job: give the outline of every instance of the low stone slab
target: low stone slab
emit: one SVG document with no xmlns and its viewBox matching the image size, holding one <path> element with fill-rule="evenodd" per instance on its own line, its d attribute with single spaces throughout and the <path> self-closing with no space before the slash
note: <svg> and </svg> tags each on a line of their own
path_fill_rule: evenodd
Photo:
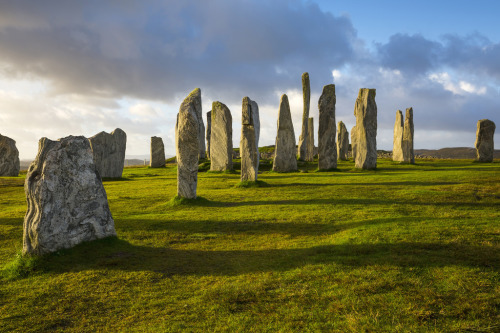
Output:
<svg viewBox="0 0 500 333">
<path fill-rule="evenodd" d="M 161 137 L 158 137 L 155 136 L 151 137 L 151 144 L 150 163 L 150 167 L 155 168 L 164 167 L 165 165 L 165 151 L 163 141 Z"/>
<path fill-rule="evenodd" d="M 110 133 L 101 132 L 88 139 L 90 143 L 93 154 L 95 164 L 101 177 L 112 178 L 121 178 L 122 176 L 125 158 L 125 154 L 127 137 L 125 132 L 119 128 Z"/>
</svg>

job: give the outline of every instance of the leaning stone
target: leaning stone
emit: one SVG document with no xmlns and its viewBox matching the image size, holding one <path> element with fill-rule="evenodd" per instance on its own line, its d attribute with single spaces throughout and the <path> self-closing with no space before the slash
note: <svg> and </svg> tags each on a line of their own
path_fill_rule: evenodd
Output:
<svg viewBox="0 0 500 333">
<path fill-rule="evenodd" d="M 207 113 L 207 120 L 206 139 L 206 144 L 207 142 L 206 151 L 206 155 L 209 160 L 210 158 L 210 149 L 211 131 L 211 111 L 210 111 L 208 112 Z"/>
<path fill-rule="evenodd" d="M 337 146 L 337 155 L 339 160 L 348 160 L 349 138 L 349 134 L 344 123 L 341 120 L 338 124 Z"/>
<path fill-rule="evenodd" d="M 24 187 L 28 206 L 23 225 L 23 253 L 39 255 L 53 252 L 65 248 L 70 248 L 80 243 L 110 236 L 116 236 L 113 219 L 109 208 L 105 190 L 93 159 L 93 154 L 88 140 L 82 136 L 70 136 L 54 142 L 44 137 L 39 142 L 39 149 L 35 161 L 31 164 L 27 173 Z"/>
<path fill-rule="evenodd" d="M 226 105 L 220 102 L 213 102 L 212 106 L 211 121 L 211 149 L 210 154 L 211 164 L 210 171 L 229 171 L 233 169 L 232 156 L 233 151 L 232 140 L 232 118 L 230 110 L 228 109 Z"/>
<path fill-rule="evenodd" d="M 5 136 L 0 135 L 0 177 L 18 177 L 20 168 L 19 153 L 16 144 L 15 140 Z"/>
<path fill-rule="evenodd" d="M 377 134 L 377 106 L 375 100 L 376 90 L 374 89 L 361 88 L 355 104 L 354 114 L 356 117 L 356 130 L 357 134 L 356 153 L 355 167 L 363 169 L 372 169 L 376 168 L 377 162 L 376 136 Z"/>
<path fill-rule="evenodd" d="M 288 98 L 286 94 L 282 94 L 280 101 L 280 105 L 277 126 L 277 134 L 275 146 L 275 154 L 273 162 L 273 171 L 278 172 L 290 172 L 297 171 L 296 146 L 295 136 L 293 126 L 290 110 Z"/>
<path fill-rule="evenodd" d="M 403 145 L 404 122 L 402 111 L 398 110 L 396 114 L 396 118 L 394 127 L 393 144 L 393 152 L 392 157 L 393 161 L 404 162 Z"/>
<path fill-rule="evenodd" d="M 352 158 L 354 162 L 356 158 L 357 148 L 357 137 L 356 126 L 353 126 L 351 130 L 351 146 Z"/>
<path fill-rule="evenodd" d="M 309 74 L 306 72 L 302 74 L 303 103 L 302 129 L 301 135 L 299 136 L 298 149 L 298 159 L 304 161 L 302 160 L 306 160 L 307 151 L 308 129 L 308 122 L 310 106 L 310 87 Z"/>
<path fill-rule="evenodd" d="M 306 157 L 306 161 L 308 161 L 312 162 L 314 159 L 314 120 L 311 116 L 308 120 L 308 128 L 307 126 L 308 133 L 307 144 Z"/>
<path fill-rule="evenodd" d="M 122 176 L 125 158 L 126 142 L 127 138 L 125 132 L 119 128 L 110 133 L 101 132 L 88 139 L 90 143 L 95 163 L 100 176 L 104 178 L 121 178 Z"/>
<path fill-rule="evenodd" d="M 161 137 L 158 137 L 155 136 L 151 137 L 151 144 L 150 163 L 150 167 L 155 168 L 164 167 L 165 165 L 165 153 L 163 141 Z"/>
<path fill-rule="evenodd" d="M 179 110 L 175 130 L 176 157 L 177 165 L 177 195 L 183 198 L 192 199 L 196 199 L 197 180 L 199 156 L 199 126 L 198 115 L 196 108 L 197 99 L 192 98 L 196 88 L 181 104 Z"/>
<path fill-rule="evenodd" d="M 335 88 L 334 84 L 324 85 L 322 94 L 318 102 L 319 114 L 318 145 L 318 170 L 327 170 L 337 168 L 336 128 L 335 117 L 335 107 L 336 101 Z"/>
<path fill-rule="evenodd" d="M 259 112 L 257 104 L 248 97 L 244 97 L 242 103 L 242 125 L 240 143 L 241 169 L 241 181 L 257 181 L 258 175 L 259 160 L 258 141 L 259 140 L 258 133 L 260 127 Z"/>
<path fill-rule="evenodd" d="M 478 121 L 477 126 L 475 146 L 476 150 L 477 161 L 482 162 L 493 162 L 494 144 L 494 134 L 496 127 L 495 123 L 492 121 L 487 119 L 483 119 Z"/>
<path fill-rule="evenodd" d="M 415 164 L 414 153 L 414 133 L 413 114 L 413 110 L 411 107 L 406 109 L 406 115 L 404 123 L 403 142 L 403 154 L 404 162 L 406 163 Z"/>
</svg>

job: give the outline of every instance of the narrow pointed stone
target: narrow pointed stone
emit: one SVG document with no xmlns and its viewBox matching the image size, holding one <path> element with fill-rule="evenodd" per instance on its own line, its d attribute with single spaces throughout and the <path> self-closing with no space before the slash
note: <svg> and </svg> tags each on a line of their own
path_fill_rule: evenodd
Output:
<svg viewBox="0 0 500 333">
<path fill-rule="evenodd" d="M 177 195 L 182 198 L 195 199 L 196 197 L 199 154 L 199 125 L 198 114 L 196 110 L 196 104 L 198 100 L 196 97 L 196 88 L 191 94 L 186 97 L 180 106 L 176 124 L 175 134 L 177 169 Z"/>
<path fill-rule="evenodd" d="M 90 143 L 93 154 L 94 162 L 101 177 L 114 178 L 121 178 L 123 170 L 125 158 L 126 144 L 127 137 L 125 132 L 119 128 L 118 128 L 111 132 L 112 133 L 101 132 L 88 139 Z"/>
<path fill-rule="evenodd" d="M 15 140 L 5 136 L 0 135 L 0 177 L 16 177 L 19 175 L 20 167 L 19 153 L 16 144 Z"/>
<path fill-rule="evenodd" d="M 258 144 L 260 128 L 259 112 L 257 103 L 251 100 L 247 97 L 244 97 L 242 103 L 242 125 L 240 143 L 241 169 L 241 181 L 257 181 L 258 176 L 259 158 Z"/>
<path fill-rule="evenodd" d="M 165 151 L 163 141 L 161 137 L 159 137 L 153 136 L 152 138 L 151 136 L 150 155 L 150 166 L 151 168 L 155 168 L 164 167 L 165 165 Z"/>
<path fill-rule="evenodd" d="M 403 158 L 405 163 L 415 164 L 414 155 L 414 133 L 413 114 L 413 110 L 411 107 L 406 109 L 406 115 L 404 123 L 403 140 Z"/>
<path fill-rule="evenodd" d="M 322 94 L 318 102 L 319 116 L 318 143 L 318 170 L 327 170 L 337 168 L 336 128 L 335 115 L 335 107 L 336 101 L 335 88 L 334 84 L 324 85 Z"/>
<path fill-rule="evenodd" d="M 207 123 L 206 136 L 206 140 L 207 144 L 206 149 L 207 158 L 210 159 L 210 152 L 211 134 L 211 111 L 207 112 Z"/>
<path fill-rule="evenodd" d="M 356 157 L 357 149 L 357 137 L 356 126 L 353 126 L 351 130 L 351 152 L 353 161 L 355 161 Z"/>
<path fill-rule="evenodd" d="M 210 154 L 211 162 L 211 171 L 229 171 L 233 169 L 232 156 L 233 151 L 232 140 L 232 118 L 231 113 L 227 106 L 220 102 L 213 102 L 211 114 L 211 150 Z"/>
<path fill-rule="evenodd" d="M 310 161 L 310 162 L 314 160 L 314 120 L 311 116 L 308 120 L 308 135 L 307 144 L 306 157 L 306 161 Z"/>
<path fill-rule="evenodd" d="M 298 159 L 304 161 L 302 160 L 306 160 L 307 151 L 308 129 L 308 124 L 310 105 L 310 85 L 309 74 L 306 72 L 302 74 L 303 103 L 302 129 L 299 137 L 298 148 Z"/>
<path fill-rule="evenodd" d="M 341 121 L 339 121 L 338 124 L 337 146 L 337 155 L 339 160 L 348 160 L 349 138 L 349 134 L 344 123 Z"/>
<path fill-rule="evenodd" d="M 403 149 L 403 142 L 404 122 L 403 115 L 401 110 L 396 111 L 396 118 L 394 127 L 393 144 L 393 148 L 392 157 L 393 161 L 404 162 Z"/>
<path fill-rule="evenodd" d="M 376 90 L 374 89 L 361 88 L 359 92 L 355 105 L 354 114 L 356 117 L 356 130 L 357 134 L 355 167 L 362 169 L 375 169 L 377 165 L 377 151 L 376 146 L 377 124 L 377 106 L 375 100 Z"/>
<path fill-rule="evenodd" d="M 280 172 L 290 172 L 297 171 L 296 146 L 295 136 L 293 126 L 287 94 L 282 94 L 280 101 L 280 105 L 277 126 L 277 134 L 275 148 L 275 154 L 273 162 L 273 171 Z"/>
<path fill-rule="evenodd" d="M 482 162 L 493 162 L 494 146 L 494 134 L 496 127 L 495 123 L 492 121 L 487 119 L 483 119 L 478 121 L 477 126 L 475 146 L 476 149 L 477 161 Z"/>
</svg>

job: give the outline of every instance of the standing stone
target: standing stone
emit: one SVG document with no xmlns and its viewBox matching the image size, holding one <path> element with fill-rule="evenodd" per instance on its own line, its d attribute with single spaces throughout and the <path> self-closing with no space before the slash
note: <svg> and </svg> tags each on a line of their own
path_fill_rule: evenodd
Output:
<svg viewBox="0 0 500 333">
<path fill-rule="evenodd" d="M 397 161 L 402 162 L 404 161 L 403 146 L 404 121 L 402 111 L 398 110 L 396 114 L 396 118 L 394 127 L 393 146 L 393 150 L 392 155 L 393 161 Z"/>
<path fill-rule="evenodd" d="M 356 158 L 357 148 L 357 137 L 356 126 L 353 126 L 351 130 L 351 148 L 352 158 L 354 162 Z"/>
<path fill-rule="evenodd" d="M 126 142 L 127 138 L 125 132 L 119 128 L 110 133 L 101 132 L 88 139 L 93 153 L 94 162 L 101 177 L 114 178 L 121 178 L 123 170 L 125 158 Z"/>
<path fill-rule="evenodd" d="M 324 85 L 322 94 L 318 102 L 319 114 L 318 145 L 318 170 L 327 170 L 337 168 L 336 128 L 335 115 L 335 107 L 336 101 L 335 88 L 334 84 Z"/>
<path fill-rule="evenodd" d="M 376 90 L 374 89 L 361 88 L 355 104 L 354 114 L 356 117 L 356 123 L 357 141 L 355 167 L 363 169 L 372 169 L 376 168 L 377 162 L 376 136 L 377 134 L 377 107 L 375 102 Z"/>
<path fill-rule="evenodd" d="M 213 102 L 211 114 L 212 119 L 211 122 L 211 149 L 210 153 L 211 165 L 210 171 L 228 171 L 233 169 L 232 156 L 233 151 L 232 140 L 232 118 L 230 110 L 228 109 L 226 105 L 220 102 Z"/>
<path fill-rule="evenodd" d="M 476 148 L 477 161 L 482 162 L 493 162 L 494 144 L 494 134 L 496 127 L 494 122 L 490 120 L 486 119 L 478 120 L 477 126 L 475 146 Z"/>
<path fill-rule="evenodd" d="M 312 117 L 308 119 L 308 128 L 307 126 L 308 132 L 307 144 L 306 157 L 306 161 L 308 161 L 312 162 L 314 159 L 314 120 Z"/>
<path fill-rule="evenodd" d="M 301 135 L 299 136 L 298 149 L 298 156 L 299 160 L 306 160 L 307 151 L 308 129 L 308 124 L 310 105 L 310 87 L 309 74 L 306 72 L 302 74 L 303 103 L 302 129 Z"/>
<path fill-rule="evenodd" d="M 259 162 L 259 157 L 258 144 L 260 127 L 259 112 L 257 104 L 248 97 L 244 97 L 242 103 L 242 125 L 240 143 L 241 167 L 241 181 L 257 181 Z"/>
<path fill-rule="evenodd" d="M 176 157 L 177 165 L 177 196 L 183 198 L 192 199 L 196 199 L 197 180 L 199 156 L 199 127 L 198 114 L 196 111 L 197 95 L 199 96 L 199 89 L 197 88 L 188 95 L 181 104 L 177 118 L 175 130 Z"/>
<path fill-rule="evenodd" d="M 286 94 L 282 94 L 280 101 L 280 105 L 277 126 L 277 134 L 275 146 L 275 154 L 273 162 L 273 171 L 280 172 L 290 172 L 297 171 L 296 146 L 295 136 L 293 126 L 290 110 L 288 98 Z"/>
<path fill-rule="evenodd" d="M 28 170 L 24 186 L 28 208 L 25 216 L 23 228 L 23 253 L 39 255 L 54 252 L 60 249 L 72 247 L 80 243 L 110 236 L 116 236 L 113 219 L 108 205 L 107 196 L 100 177 L 93 159 L 93 154 L 88 140 L 82 136 L 70 136 L 54 141 L 44 138 L 40 139 L 37 157 Z"/>
<path fill-rule="evenodd" d="M 210 111 L 208 112 L 207 113 L 207 123 L 206 136 L 207 148 L 206 146 L 207 152 L 206 150 L 207 158 L 210 159 L 210 149 L 211 131 L 211 111 Z"/>
<path fill-rule="evenodd" d="M 16 144 L 15 140 L 0 134 L 0 177 L 18 177 L 20 168 L 19 154 Z"/>
<path fill-rule="evenodd" d="M 164 167 L 165 165 L 165 154 L 163 141 L 161 137 L 158 137 L 155 136 L 151 137 L 151 144 L 150 163 L 150 167 L 155 168 Z"/>
<path fill-rule="evenodd" d="M 205 136 L 205 129 L 203 119 L 202 109 L 201 92 L 201 88 L 196 88 L 185 98 L 190 100 L 188 101 L 193 104 L 194 109 L 197 116 L 198 125 L 199 155 L 199 159 L 203 159 L 206 157 Z"/>
<path fill-rule="evenodd" d="M 404 162 L 406 163 L 415 164 L 414 157 L 414 133 L 413 114 L 413 110 L 411 107 L 406 109 L 406 115 L 404 123 L 403 142 L 403 154 Z"/>
<path fill-rule="evenodd" d="M 338 124 L 337 148 L 337 153 L 338 159 L 343 160 L 348 160 L 349 138 L 349 134 L 344 123 L 341 120 Z"/>
</svg>

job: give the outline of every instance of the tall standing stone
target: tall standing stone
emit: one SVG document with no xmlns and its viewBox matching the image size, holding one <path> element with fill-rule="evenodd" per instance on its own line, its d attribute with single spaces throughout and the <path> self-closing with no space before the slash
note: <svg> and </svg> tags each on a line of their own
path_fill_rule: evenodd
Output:
<svg viewBox="0 0 500 333">
<path fill-rule="evenodd" d="M 338 124 L 337 146 L 337 155 L 339 160 L 348 160 L 349 138 L 349 134 L 344 123 L 341 120 Z"/>
<path fill-rule="evenodd" d="M 311 116 L 308 120 L 308 128 L 307 126 L 308 132 L 307 146 L 306 155 L 306 161 L 308 161 L 312 162 L 314 159 L 314 120 Z"/>
<path fill-rule="evenodd" d="M 354 114 L 356 118 L 357 146 L 355 165 L 356 168 L 367 169 L 372 169 L 376 168 L 377 162 L 376 136 L 377 134 L 377 106 L 375 100 L 376 90 L 374 89 L 361 88 L 355 104 Z"/>
<path fill-rule="evenodd" d="M 296 146 L 295 136 L 293 126 L 287 94 L 282 94 L 280 101 L 280 105 L 277 126 L 277 134 L 275 146 L 275 154 L 273 162 L 273 171 L 280 172 L 290 172 L 297 171 Z"/>
<path fill-rule="evenodd" d="M 165 153 L 163 141 L 161 137 L 159 137 L 153 136 L 152 138 L 151 136 L 150 155 L 150 167 L 155 168 L 164 167 L 165 165 Z"/>
<path fill-rule="evenodd" d="M 396 118 L 394 127 L 393 144 L 393 148 L 392 157 L 393 161 L 404 162 L 403 145 L 404 122 L 402 111 L 398 110 L 396 114 Z"/>
<path fill-rule="evenodd" d="M 93 154 L 95 164 L 101 177 L 114 178 L 121 178 L 123 171 L 125 156 L 127 136 L 125 132 L 119 128 L 110 133 L 101 132 L 88 139 L 90 143 Z"/>
<path fill-rule="evenodd" d="M 335 115 L 335 107 L 336 101 L 335 88 L 334 84 L 324 85 L 322 94 L 318 102 L 319 114 L 318 145 L 318 170 L 327 170 L 337 168 L 336 128 Z"/>
<path fill-rule="evenodd" d="M 206 137 L 207 147 L 206 145 L 207 152 L 206 150 L 207 158 L 211 159 L 210 158 L 210 149 L 211 131 L 211 111 L 207 112 L 207 122 Z"/>
<path fill-rule="evenodd" d="M 475 146 L 476 149 L 477 161 L 482 162 L 493 162 L 494 146 L 494 134 L 496 127 L 494 122 L 490 120 L 486 119 L 478 120 L 477 126 Z"/>
<path fill-rule="evenodd" d="M 351 148 L 352 158 L 354 162 L 356 158 L 357 148 L 357 135 L 356 126 L 353 126 L 351 130 Z"/>
<path fill-rule="evenodd" d="M 307 151 L 308 129 L 308 124 L 310 105 L 310 85 L 309 74 L 306 72 L 302 74 L 303 105 L 302 128 L 301 136 L 299 136 L 298 149 L 298 156 L 299 160 L 306 160 Z"/>
<path fill-rule="evenodd" d="M 211 124 L 211 149 L 210 153 L 211 165 L 210 171 L 228 171 L 233 169 L 232 156 L 233 151 L 232 140 L 232 118 L 231 113 L 225 104 L 216 101 L 212 103 Z"/>
<path fill-rule="evenodd" d="M 20 168 L 19 153 L 16 144 L 15 140 L 0 134 L 0 177 L 18 177 Z"/>
<path fill-rule="evenodd" d="M 201 88 L 195 88 L 186 98 L 193 104 L 197 117 L 198 125 L 199 155 L 199 159 L 203 159 L 206 158 L 206 154 L 205 149 L 206 151 L 205 140 L 205 128 L 203 120 L 202 108 L 201 93 Z"/>
<path fill-rule="evenodd" d="M 25 216 L 23 228 L 23 253 L 39 255 L 54 252 L 60 249 L 72 247 L 80 243 L 110 236 L 116 236 L 113 219 L 109 208 L 105 190 L 93 159 L 93 154 L 88 140 L 82 136 L 75 137 L 71 136 L 55 141 L 45 138 L 40 139 L 37 157 L 28 170 L 24 186 L 28 208 Z"/>
<path fill-rule="evenodd" d="M 259 157 L 258 144 L 260 128 L 259 112 L 257 104 L 248 97 L 244 97 L 242 103 L 242 125 L 240 143 L 241 169 L 241 181 L 256 181 L 258 177 Z"/>
<path fill-rule="evenodd" d="M 411 107 L 406 109 L 406 114 L 404 123 L 403 142 L 403 154 L 404 162 L 413 164 L 415 163 L 414 156 L 414 131 L 413 114 L 413 110 Z"/>
<path fill-rule="evenodd" d="M 199 156 L 199 125 L 198 114 L 196 111 L 196 106 L 200 95 L 196 92 L 200 90 L 197 88 L 187 96 L 181 104 L 177 117 L 177 121 L 175 131 L 176 155 L 177 165 L 177 196 L 184 198 L 192 199 L 196 199 L 197 180 Z"/>
</svg>

